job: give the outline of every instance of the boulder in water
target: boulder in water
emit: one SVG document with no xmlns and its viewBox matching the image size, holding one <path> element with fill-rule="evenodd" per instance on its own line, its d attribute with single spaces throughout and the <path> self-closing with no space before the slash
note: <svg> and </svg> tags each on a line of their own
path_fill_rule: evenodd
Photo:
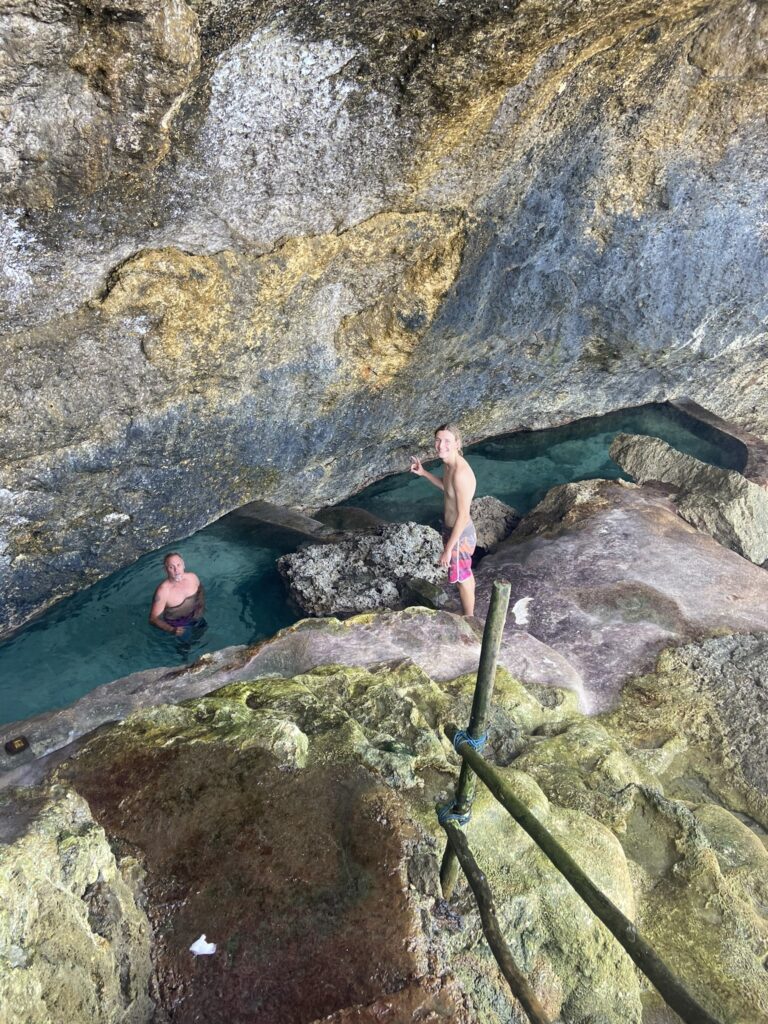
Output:
<svg viewBox="0 0 768 1024">
<path fill-rule="evenodd" d="M 307 546 L 278 560 L 278 568 L 286 583 L 291 597 L 306 614 L 319 616 L 351 614 L 383 608 L 399 608 L 412 601 L 414 579 L 436 586 L 446 579 L 446 571 L 437 564 L 442 550 L 441 538 L 433 528 L 412 523 L 386 524 L 373 533 L 350 536 L 335 543 Z"/>
</svg>

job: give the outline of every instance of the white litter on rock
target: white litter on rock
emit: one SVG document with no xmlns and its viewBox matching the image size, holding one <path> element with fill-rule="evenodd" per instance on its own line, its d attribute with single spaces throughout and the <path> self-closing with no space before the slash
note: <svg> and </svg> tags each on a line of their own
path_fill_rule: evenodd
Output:
<svg viewBox="0 0 768 1024">
<path fill-rule="evenodd" d="M 526 597 L 519 600 L 512 606 L 512 614 L 517 625 L 523 625 L 528 623 L 528 606 L 533 597 Z"/>
<path fill-rule="evenodd" d="M 210 955 L 215 953 L 217 947 L 215 943 L 210 943 L 206 941 L 206 935 L 202 934 L 189 948 L 192 953 L 197 956 L 202 955 Z"/>
</svg>

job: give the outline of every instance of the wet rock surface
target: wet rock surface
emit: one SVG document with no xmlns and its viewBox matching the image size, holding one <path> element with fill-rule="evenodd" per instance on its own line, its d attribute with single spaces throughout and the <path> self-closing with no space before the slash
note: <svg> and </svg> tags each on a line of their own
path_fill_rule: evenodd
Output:
<svg viewBox="0 0 768 1024">
<path fill-rule="evenodd" d="M 34 758 L 61 756 L 60 750 L 103 724 L 120 720 L 139 708 L 200 697 L 231 681 L 270 676 L 291 676 L 311 670 L 320 664 L 337 663 L 367 667 L 385 662 L 412 661 L 437 681 L 475 670 L 480 656 L 482 622 L 465 620 L 449 612 L 412 608 L 399 612 L 376 612 L 344 620 L 305 620 L 252 647 L 233 647 L 205 656 L 191 666 L 148 670 L 97 688 L 69 708 L 45 713 L 19 723 L 4 726 L 2 740 L 23 731 L 30 741 L 29 760 L 24 765 L 0 748 L 0 786 L 40 777 L 40 768 Z M 572 691 L 576 703 L 583 699 L 581 676 L 563 656 L 521 629 L 503 638 L 499 663 L 535 688 L 560 687 Z M 556 689 L 541 699 L 559 701 Z"/>
<path fill-rule="evenodd" d="M 438 565 L 443 546 L 439 534 L 429 527 L 413 523 L 383 525 L 368 532 L 323 545 L 306 545 L 295 552 L 282 556 L 277 563 L 291 598 L 304 613 L 319 616 L 356 613 L 384 608 L 397 608 L 411 602 L 419 592 L 419 582 L 435 587 L 434 600 L 439 601 L 439 585 L 446 581 L 446 570 Z"/>
<path fill-rule="evenodd" d="M 768 560 L 768 490 L 738 473 L 709 465 L 676 450 L 658 438 L 619 434 L 610 448 L 611 457 L 628 473 L 639 482 L 658 481 L 672 485 L 677 491 L 674 501 L 679 514 L 692 525 L 714 537 L 717 541 L 759 565 Z"/>
<path fill-rule="evenodd" d="M 765 249 L 763 241 L 766 85 L 761 54 L 766 12 L 758 2 L 626 4 L 608 0 L 565 6 L 530 0 L 514 5 L 468 2 L 294 2 L 179 3 L 55 4 L 27 0 L 0 15 L 7 66 L 5 103 L 11 114 L 0 144 L 3 353 L 0 369 L 0 580 L 5 630 L 62 596 L 256 498 L 311 510 L 338 501 L 425 449 L 448 404 L 470 440 L 523 427 L 544 426 L 647 401 L 687 395 L 765 436 Z"/>
<path fill-rule="evenodd" d="M 119 858 L 138 858 L 146 874 L 145 897 L 153 932 L 159 1020 L 307 1021 L 440 1020 L 493 1024 L 502 1019 L 524 1024 L 488 952 L 471 897 L 462 882 L 449 904 L 439 898 L 438 868 L 443 839 L 433 810 L 455 783 L 458 762 L 443 733 L 446 723 L 465 721 L 473 699 L 473 675 L 437 682 L 412 664 L 368 670 L 329 666 L 296 676 L 239 682 L 183 705 L 148 708 L 95 737 L 54 773 L 58 786 L 85 798 Z M 768 892 L 768 854 L 761 838 L 768 825 L 768 794 L 740 751 L 731 748 L 727 708 L 713 689 L 721 666 L 739 650 L 746 659 L 760 658 L 761 637 L 728 636 L 665 652 L 654 671 L 632 681 L 614 712 L 587 719 L 567 696 L 548 705 L 502 669 L 497 676 L 487 753 L 513 788 L 614 902 L 636 921 L 674 970 L 714 1015 L 733 1024 L 754 1024 L 768 1009 L 768 985 L 762 963 L 768 949 L 768 928 L 760 909 Z M 467 836 L 494 892 L 501 925 L 518 961 L 550 1014 L 575 1023 L 633 1024 L 666 1018 L 658 997 L 535 846 L 481 786 Z M 187 947 L 202 932 L 219 946 L 213 957 L 193 959 Z M 15 925 L 0 915 L 0 950 Z M 32 817 L 44 787 L 26 792 Z M 315 623 L 315 631 L 334 630 L 331 623 Z M 701 686 L 702 664 L 713 685 Z"/>
<path fill-rule="evenodd" d="M 722 631 L 768 631 L 768 578 L 764 572 L 681 520 L 669 496 L 653 488 L 608 481 L 587 481 L 554 488 L 518 526 L 511 538 L 485 559 L 477 569 L 478 614 L 483 615 L 494 578 L 506 578 L 512 583 L 512 601 L 528 596 L 526 631 L 564 656 L 582 677 L 589 706 L 595 709 L 610 706 L 628 677 L 649 667 L 662 647 Z M 508 620 L 507 630 L 517 628 Z"/>
</svg>

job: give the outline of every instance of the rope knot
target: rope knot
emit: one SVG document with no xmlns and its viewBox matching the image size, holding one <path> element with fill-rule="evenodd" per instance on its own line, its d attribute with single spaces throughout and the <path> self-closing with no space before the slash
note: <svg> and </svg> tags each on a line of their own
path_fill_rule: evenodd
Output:
<svg viewBox="0 0 768 1024">
<path fill-rule="evenodd" d="M 467 730 L 458 730 L 454 736 L 453 741 L 454 747 L 458 753 L 460 744 L 466 743 L 475 751 L 480 752 L 483 748 L 488 738 L 487 732 L 477 738 L 473 738 Z"/>
<path fill-rule="evenodd" d="M 455 821 L 461 826 L 465 826 L 471 820 L 471 810 L 464 813 L 458 813 L 454 811 L 454 804 L 450 803 L 437 808 L 437 813 L 439 824 L 444 825 L 450 821 Z"/>
</svg>

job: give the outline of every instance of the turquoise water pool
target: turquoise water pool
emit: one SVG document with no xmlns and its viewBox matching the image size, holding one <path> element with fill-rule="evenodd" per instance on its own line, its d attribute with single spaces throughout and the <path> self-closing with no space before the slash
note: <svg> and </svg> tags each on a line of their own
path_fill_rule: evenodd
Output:
<svg viewBox="0 0 768 1024">
<path fill-rule="evenodd" d="M 69 704 L 99 685 L 143 669 L 195 660 L 202 652 L 260 640 L 296 620 L 287 602 L 274 562 L 286 550 L 271 543 L 268 531 L 223 519 L 183 541 L 146 556 L 81 593 L 57 603 L 48 613 L 0 645 L 0 723 L 6 723 Z M 548 489 L 556 484 L 594 477 L 619 477 L 620 470 L 607 456 L 612 438 L 620 431 L 655 435 L 702 460 L 728 468 L 741 468 L 744 448 L 715 431 L 664 405 L 620 412 L 554 429 L 506 435 L 472 446 L 466 452 L 478 479 L 478 495 L 492 494 L 523 512 L 534 506 Z M 201 576 L 207 592 L 206 632 L 190 646 L 149 626 L 147 619 L 153 590 L 164 577 L 162 558 L 170 550 L 180 550 L 189 569 Z M 365 508 L 386 520 L 432 522 L 441 510 L 441 493 L 424 481 L 405 472 L 377 482 L 344 504 Z"/>
<path fill-rule="evenodd" d="M 746 452 L 741 444 L 669 406 L 663 405 L 624 410 L 551 429 L 505 435 L 469 447 L 465 453 L 477 477 L 477 495 L 493 495 L 524 514 L 536 505 L 551 487 L 563 483 L 593 478 L 627 478 L 607 454 L 614 437 L 621 432 L 659 436 L 674 447 L 699 459 L 724 468 L 741 470 Z M 384 519 L 395 521 L 411 518 L 421 522 L 431 522 L 441 511 L 441 496 L 437 490 L 421 479 L 405 473 L 377 481 L 345 504 L 366 508 Z M 434 471 L 436 464 L 427 464 Z"/>
</svg>

